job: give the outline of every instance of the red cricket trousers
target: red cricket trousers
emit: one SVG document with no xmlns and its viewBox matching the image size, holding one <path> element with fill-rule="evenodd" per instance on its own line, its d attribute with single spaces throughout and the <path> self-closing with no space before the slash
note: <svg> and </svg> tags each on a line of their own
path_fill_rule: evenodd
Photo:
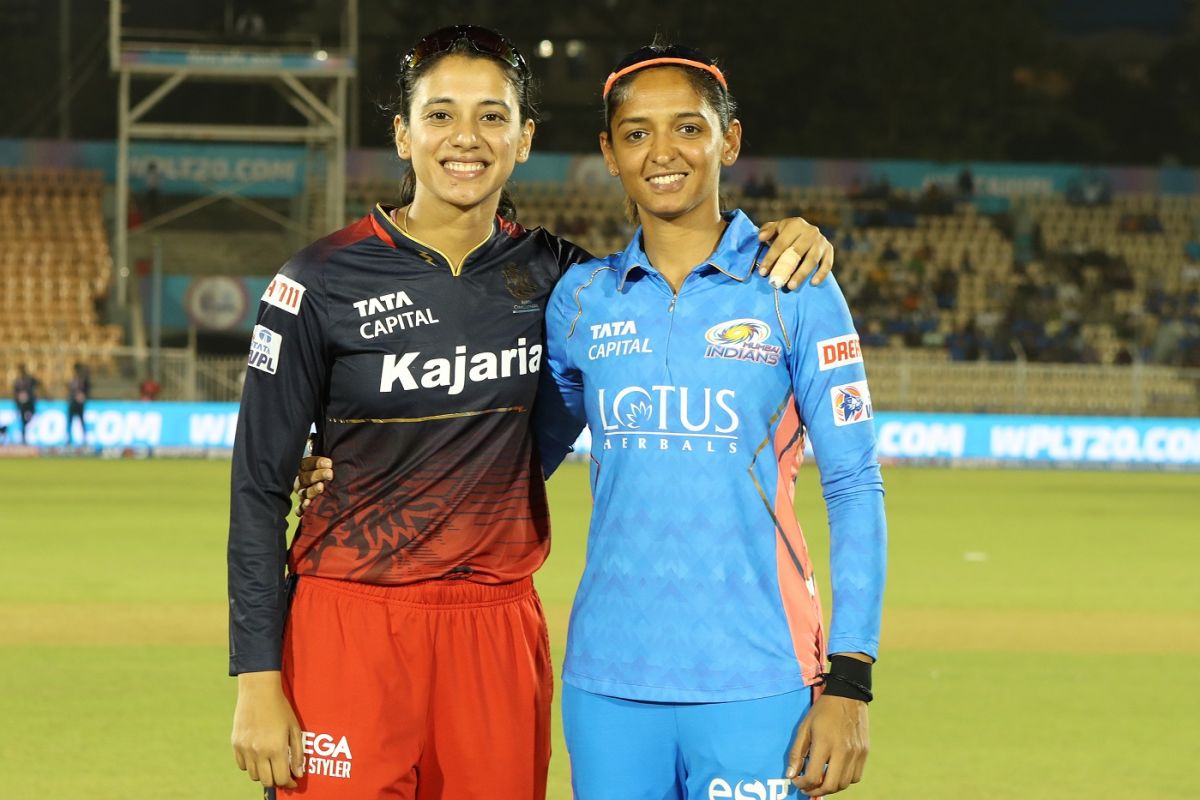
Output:
<svg viewBox="0 0 1200 800">
<path fill-rule="evenodd" d="M 278 789 L 278 796 L 346 800 L 472 800 L 478 799 L 544 800 L 550 749 L 550 713 L 553 684 L 546 624 L 539 599 L 529 578 L 508 585 L 486 585 L 461 581 L 437 581 L 405 586 L 380 586 L 301 576 L 289 613 L 283 652 L 283 685 L 304 730 L 305 774 L 295 790 Z"/>
</svg>

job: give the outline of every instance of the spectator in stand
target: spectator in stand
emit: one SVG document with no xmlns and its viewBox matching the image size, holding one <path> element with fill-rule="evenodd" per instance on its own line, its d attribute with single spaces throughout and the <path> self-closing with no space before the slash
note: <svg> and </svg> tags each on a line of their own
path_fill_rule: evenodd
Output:
<svg viewBox="0 0 1200 800">
<path fill-rule="evenodd" d="M 748 199 L 756 199 L 762 197 L 762 184 L 759 179 L 757 172 L 753 172 L 743 186 L 743 196 Z"/>
<path fill-rule="evenodd" d="M 900 258 L 900 253 L 896 250 L 892 241 L 888 240 L 885 244 L 881 255 L 881 259 L 886 262 L 898 261 Z"/>
<path fill-rule="evenodd" d="M 953 214 L 954 210 L 953 199 L 942 184 L 935 181 L 929 183 L 921 193 L 917 209 L 920 214 L 945 215 Z"/>
<path fill-rule="evenodd" d="M 1112 189 L 1106 177 L 1095 171 L 1091 171 L 1084 177 L 1081 187 L 1081 195 L 1083 203 L 1090 206 L 1107 205 L 1111 202 Z"/>
<path fill-rule="evenodd" d="M 137 204 L 131 197 L 129 202 L 127 214 L 127 228 L 132 231 L 140 227 L 143 221 L 143 217 Z"/>
<path fill-rule="evenodd" d="M 23 444 L 27 444 L 27 429 L 35 415 L 39 381 L 28 370 L 23 363 L 19 368 L 18 376 L 13 385 L 13 397 L 21 423 L 21 436 Z"/>
<path fill-rule="evenodd" d="M 775 199 L 778 195 L 778 187 L 772 172 L 767 172 L 762 181 L 759 196 L 765 199 Z"/>
<path fill-rule="evenodd" d="M 1182 354 L 1181 344 L 1187 330 L 1182 320 L 1172 315 L 1161 320 L 1154 342 L 1151 356 L 1153 363 L 1163 365 L 1174 365 L 1180 363 Z"/>
<path fill-rule="evenodd" d="M 927 263 L 932 257 L 933 252 L 931 246 L 926 242 L 921 247 L 914 251 L 906 265 L 908 272 L 919 280 L 923 280 L 926 274 L 927 267 Z"/>
<path fill-rule="evenodd" d="M 960 172 L 957 179 L 957 187 L 960 200 L 968 201 L 973 198 L 975 190 L 975 182 L 972 172 L 969 167 L 965 166 Z"/>
<path fill-rule="evenodd" d="M 934 291 L 937 301 L 937 307 L 942 310 L 954 310 L 957 305 L 957 295 L 959 278 L 957 272 L 948 266 L 944 264 L 938 271 L 934 284 Z"/>
<path fill-rule="evenodd" d="M 151 216 L 156 216 L 159 211 L 159 207 L 161 183 L 161 175 L 155 161 L 150 161 L 146 166 L 145 183 L 146 205 L 148 211 Z"/>
<path fill-rule="evenodd" d="M 161 390 L 161 385 L 152 376 L 146 376 L 142 381 L 139 388 L 140 400 L 144 402 L 150 402 L 156 400 Z"/>
<path fill-rule="evenodd" d="M 968 249 L 964 247 L 961 256 L 959 266 L 959 272 L 963 275 L 970 275 L 974 274 L 974 269 L 972 260 Z"/>
<path fill-rule="evenodd" d="M 886 173 L 877 178 L 868 190 L 869 196 L 876 199 L 889 200 L 892 194 L 890 179 Z"/>
<path fill-rule="evenodd" d="M 1186 285 L 1200 285 L 1200 251 L 1195 255 L 1187 254 L 1180 271 L 1181 281 Z"/>
<path fill-rule="evenodd" d="M 980 357 L 979 338 L 975 322 L 968 318 L 958 330 L 951 334 L 947 339 L 947 345 L 951 359 L 955 361 L 978 361 Z"/>
<path fill-rule="evenodd" d="M 86 427 L 84 417 L 86 403 L 90 396 L 90 376 L 86 366 L 77 362 L 74 366 L 74 374 L 68 386 L 68 414 L 66 432 L 68 445 L 73 444 L 73 434 L 74 420 L 78 417 L 82 443 L 85 447 L 87 443 Z"/>
</svg>

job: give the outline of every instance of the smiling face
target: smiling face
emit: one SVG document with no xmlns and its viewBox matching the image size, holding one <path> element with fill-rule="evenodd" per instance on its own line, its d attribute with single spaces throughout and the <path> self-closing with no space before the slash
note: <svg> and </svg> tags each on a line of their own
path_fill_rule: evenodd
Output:
<svg viewBox="0 0 1200 800">
<path fill-rule="evenodd" d="M 601 133 L 601 146 L 610 170 L 619 174 L 625 191 L 637 205 L 640 214 L 648 214 L 667 220 L 675 220 L 694 213 L 717 214 L 719 209 L 718 189 L 721 166 L 734 164 L 740 147 L 741 125 L 734 119 L 723 132 L 718 115 L 697 89 L 681 67 L 655 67 L 633 75 L 624 93 L 624 98 L 611 115 L 609 131 Z"/>
<path fill-rule="evenodd" d="M 455 54 L 443 58 L 420 78 L 408 102 L 408 121 L 399 116 L 394 119 L 397 151 L 402 159 L 411 160 L 416 177 L 418 200 L 427 192 L 429 197 L 464 210 L 485 203 L 498 203 L 501 190 L 517 163 L 527 161 L 534 129 L 533 120 L 521 121 L 516 90 L 503 68 L 492 59 Z"/>
</svg>

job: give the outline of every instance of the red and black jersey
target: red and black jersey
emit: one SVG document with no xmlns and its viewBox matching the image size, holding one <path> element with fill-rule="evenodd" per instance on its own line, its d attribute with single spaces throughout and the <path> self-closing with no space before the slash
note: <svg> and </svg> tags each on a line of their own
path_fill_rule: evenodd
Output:
<svg viewBox="0 0 1200 800">
<path fill-rule="evenodd" d="M 491 235 L 456 266 L 435 248 L 406 235 L 393 221 L 388 210 L 377 206 L 372 214 L 302 250 L 285 265 L 264 293 L 252 340 L 234 449 L 229 546 L 231 673 L 278 669 L 284 614 L 285 533 L 293 480 L 310 426 L 317 426 L 317 451 L 335 460 L 335 478 L 309 508 L 286 555 L 287 572 L 390 586 L 442 578 L 504 584 L 528 576 L 541 565 L 548 551 L 549 524 L 543 479 L 532 442 L 530 421 L 543 354 L 543 317 L 550 290 L 568 265 L 591 257 L 585 251 L 540 229 L 528 230 L 498 218 Z"/>
</svg>

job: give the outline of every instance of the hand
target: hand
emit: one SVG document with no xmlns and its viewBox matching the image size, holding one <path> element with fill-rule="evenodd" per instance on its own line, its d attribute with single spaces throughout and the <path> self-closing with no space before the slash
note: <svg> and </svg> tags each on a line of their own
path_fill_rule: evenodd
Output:
<svg viewBox="0 0 1200 800">
<path fill-rule="evenodd" d="M 774 241 L 760 262 L 759 271 L 764 277 L 770 272 L 772 285 L 780 289 L 786 284 L 788 289 L 794 291 L 816 269 L 811 283 L 818 286 L 832 270 L 834 262 L 834 248 L 817 227 L 797 216 L 776 222 L 768 222 L 760 228 L 759 240 L 765 242 L 774 237 Z"/>
<path fill-rule="evenodd" d="M 308 456 L 301 460 L 298 476 L 294 481 L 293 490 L 299 501 L 295 509 L 296 516 L 300 517 L 308 507 L 314 498 L 323 493 L 326 481 L 333 481 L 333 461 L 326 457 Z"/>
<path fill-rule="evenodd" d="M 296 788 L 295 779 L 304 775 L 304 760 L 302 734 L 296 715 L 282 691 L 280 673 L 276 671 L 245 673 L 238 676 L 238 695 L 231 740 L 237 766 L 248 773 L 251 780 L 260 782 L 265 789 L 275 787 Z"/>
<path fill-rule="evenodd" d="M 836 793 L 861 780 L 869 747 L 869 726 L 867 704 L 861 701 L 837 696 L 822 695 L 816 701 L 800 727 L 788 758 L 786 776 L 805 794 L 815 797 L 822 797 Z M 807 757 L 807 768 L 800 772 Z"/>
</svg>

